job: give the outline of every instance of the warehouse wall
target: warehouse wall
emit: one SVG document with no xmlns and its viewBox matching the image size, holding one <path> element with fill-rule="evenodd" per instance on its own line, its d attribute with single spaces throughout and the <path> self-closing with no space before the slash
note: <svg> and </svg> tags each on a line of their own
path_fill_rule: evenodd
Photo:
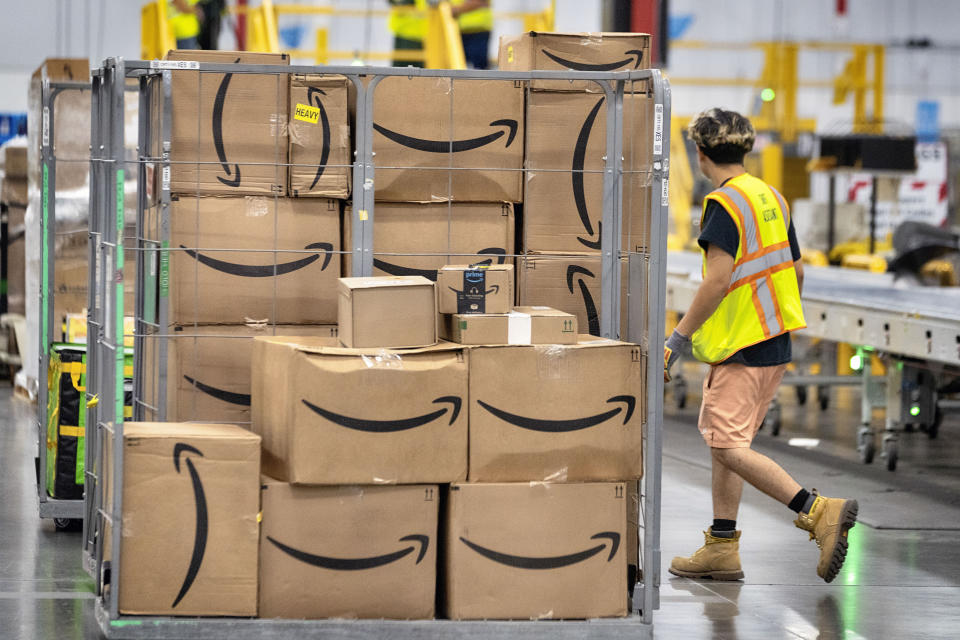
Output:
<svg viewBox="0 0 960 640">
<path fill-rule="evenodd" d="M 913 127 L 918 98 L 941 100 L 941 125 L 960 126 L 960 68 L 953 62 L 960 51 L 960 39 L 955 32 L 960 18 L 960 3 L 950 0 L 919 0 L 911 3 L 898 0 L 849 0 L 847 20 L 836 20 L 834 0 L 814 0 L 799 3 L 782 0 L 670 0 L 671 15 L 675 25 L 686 21 L 689 25 L 680 37 L 684 40 L 716 41 L 731 43 L 781 39 L 797 41 L 825 40 L 887 44 L 885 119 Z M 763 56 L 758 50 L 672 48 L 670 52 L 670 73 L 677 77 L 699 76 L 757 78 L 762 70 Z M 719 105 L 752 112 L 756 99 L 755 92 L 748 88 L 676 86 L 672 95 L 675 114 L 690 115 L 709 106 Z M 843 131 L 852 118 L 852 101 L 836 107 L 831 105 L 832 89 L 805 88 L 798 97 L 798 111 L 802 117 L 817 117 L 820 129 Z M 848 56 L 833 52 L 807 51 L 800 54 L 800 72 L 802 80 L 830 80 L 841 71 Z M 908 39 L 927 38 L 943 48 L 911 49 L 905 46 Z"/>
</svg>

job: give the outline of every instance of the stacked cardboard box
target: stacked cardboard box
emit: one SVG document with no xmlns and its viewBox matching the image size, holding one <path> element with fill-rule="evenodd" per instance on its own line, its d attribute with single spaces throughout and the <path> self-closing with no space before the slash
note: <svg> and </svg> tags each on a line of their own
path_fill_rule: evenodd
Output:
<svg viewBox="0 0 960 640">
<path fill-rule="evenodd" d="M 1 248 L 6 266 L 6 287 L 0 294 L 5 294 L 7 305 L 4 312 L 25 315 L 25 228 L 24 223 L 27 204 L 27 148 L 9 146 L 4 149 L 5 159 L 5 172 L 0 190 L 0 223 L 5 226 L 4 244 Z"/>
<path fill-rule="evenodd" d="M 341 201 L 349 195 L 351 150 L 347 79 L 341 76 L 270 74 L 201 73 L 186 66 L 172 75 L 171 193 L 169 250 L 161 259 L 155 295 L 167 301 L 169 325 L 163 338 L 145 341 L 145 360 L 153 364 L 166 350 L 166 397 L 160 397 L 161 374 L 149 363 L 148 415 L 154 419 L 163 406 L 168 420 L 249 422 L 251 338 L 264 334 L 336 336 L 337 280 L 340 274 Z M 240 52 L 170 51 L 168 60 L 229 64 L 289 65 L 287 55 Z M 160 229 L 159 222 L 150 218 L 145 227 Z"/>
<path fill-rule="evenodd" d="M 449 263 L 513 264 L 515 235 L 514 204 L 522 200 L 523 126 L 524 88 L 507 81 L 428 78 L 386 77 L 374 87 L 373 146 L 376 164 L 374 227 L 374 275 L 421 275 L 436 281 L 436 270 Z M 366 219 L 365 213 L 349 210 L 345 218 L 344 247 L 352 246 L 353 218 Z"/>
<path fill-rule="evenodd" d="M 588 293 L 591 283 L 599 283 L 598 259 L 601 237 L 606 151 L 607 99 L 599 85 L 590 81 L 533 81 L 526 102 L 525 182 L 521 246 L 523 253 L 555 257 L 557 264 L 544 272 L 546 256 L 518 263 L 518 299 L 521 304 L 552 306 L 577 315 L 584 329 L 597 336 L 600 328 L 595 314 L 599 306 L 598 286 Z M 531 32 L 501 39 L 499 61 L 501 70 L 556 70 L 567 69 L 604 71 L 648 68 L 650 38 L 647 34 L 584 34 Z M 622 252 L 641 252 L 647 249 L 650 217 L 650 164 L 653 148 L 653 107 L 646 82 L 627 85 L 623 108 L 623 174 L 621 189 L 623 206 L 621 248 Z M 541 267 L 538 274 L 529 273 L 535 264 Z"/>
</svg>

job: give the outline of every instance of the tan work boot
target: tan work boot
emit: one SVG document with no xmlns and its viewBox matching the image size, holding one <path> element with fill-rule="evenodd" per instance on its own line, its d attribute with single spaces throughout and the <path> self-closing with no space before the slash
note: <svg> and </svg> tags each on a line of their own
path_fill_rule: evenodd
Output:
<svg viewBox="0 0 960 640">
<path fill-rule="evenodd" d="M 820 554 L 817 570 L 818 575 L 828 583 L 834 579 L 843 565 L 847 551 L 849 529 L 855 525 L 858 511 L 858 501 L 849 499 L 829 498 L 817 495 L 808 514 L 800 513 L 795 521 L 797 527 L 809 532 L 811 540 L 815 540 L 820 550 Z"/>
<path fill-rule="evenodd" d="M 705 544 L 689 557 L 674 557 L 668 572 L 678 576 L 692 578 L 711 578 L 715 580 L 731 581 L 743 579 L 744 575 L 742 571 L 739 555 L 739 539 L 742 532 L 736 531 L 734 537 L 730 538 L 716 537 L 712 535 L 712 530 L 704 531 Z"/>
</svg>

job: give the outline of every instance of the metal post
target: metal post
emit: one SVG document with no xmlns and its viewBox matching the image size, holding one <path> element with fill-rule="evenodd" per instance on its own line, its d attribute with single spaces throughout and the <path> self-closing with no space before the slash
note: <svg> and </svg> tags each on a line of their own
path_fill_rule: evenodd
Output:
<svg viewBox="0 0 960 640">
<path fill-rule="evenodd" d="M 645 508 L 643 549 L 644 553 L 642 604 L 643 623 L 652 624 L 652 610 L 659 608 L 659 596 L 661 561 L 660 528 L 661 500 L 661 474 L 663 403 L 663 373 L 659 350 L 664 340 L 664 328 L 666 303 L 667 233 L 669 222 L 669 189 L 671 94 L 670 85 L 657 69 L 652 69 L 652 81 L 654 96 L 653 162 L 650 243 L 650 263 L 647 296 L 648 329 L 650 354 L 647 359 L 647 408 L 646 439 L 642 498 Z"/>
<path fill-rule="evenodd" d="M 161 173 L 159 224 L 160 239 L 158 296 L 157 307 L 157 320 L 159 333 L 156 364 L 158 368 L 155 400 L 157 404 L 156 421 L 166 421 L 167 399 L 167 374 L 169 315 L 169 286 L 170 270 L 169 266 L 170 224 L 170 180 L 171 172 L 170 161 L 172 126 L 172 71 L 163 69 L 161 76 L 162 105 L 160 115 Z"/>
<path fill-rule="evenodd" d="M 828 185 L 828 206 L 827 211 L 828 217 L 827 240 L 827 248 L 826 252 L 829 260 L 829 255 L 835 244 L 835 227 L 836 205 L 836 175 L 830 171 Z"/>
<path fill-rule="evenodd" d="M 50 302 L 51 281 L 53 274 L 51 249 L 55 242 L 55 193 L 50 192 L 55 189 L 55 164 L 53 160 L 53 126 L 55 118 L 51 117 L 51 92 L 50 81 L 43 75 L 41 88 L 42 122 L 41 153 L 41 254 L 39 293 L 40 297 L 39 358 L 37 408 L 38 413 L 39 505 L 41 516 L 45 515 L 45 504 L 49 499 L 46 481 L 47 451 L 46 443 L 48 423 L 48 388 L 47 377 L 49 362 L 50 339 L 53 311 Z"/>
<path fill-rule="evenodd" d="M 373 234 L 375 215 L 375 171 L 373 147 L 373 124 L 375 116 L 374 105 L 375 91 L 383 76 L 375 76 L 370 78 L 365 89 L 357 95 L 357 109 L 363 109 L 362 116 L 358 111 L 357 122 L 357 155 L 354 167 L 354 194 L 352 252 L 352 276 L 371 277 L 373 272 L 374 246 Z M 359 181 L 361 190 L 356 190 Z"/>
<path fill-rule="evenodd" d="M 870 203 L 869 232 L 869 254 L 873 254 L 875 250 L 876 218 L 877 210 L 877 202 L 878 180 L 877 176 L 873 176 L 872 181 Z"/>
<path fill-rule="evenodd" d="M 622 200 L 621 196 L 622 174 L 622 132 L 624 83 L 620 81 L 613 83 L 600 82 L 606 96 L 606 129 L 605 164 L 603 176 L 602 221 L 600 225 L 601 257 L 601 280 L 600 335 L 607 338 L 620 339 L 620 286 L 621 276 L 619 260 L 621 245 Z"/>
</svg>

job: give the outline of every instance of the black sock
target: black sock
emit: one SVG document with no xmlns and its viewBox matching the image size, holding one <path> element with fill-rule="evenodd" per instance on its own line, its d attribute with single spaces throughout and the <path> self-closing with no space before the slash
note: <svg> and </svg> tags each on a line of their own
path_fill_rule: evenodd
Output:
<svg viewBox="0 0 960 640">
<path fill-rule="evenodd" d="M 711 527 L 711 533 L 714 537 L 729 538 L 734 537 L 736 528 L 736 520 L 722 519 L 717 519 L 715 518 Z"/>
<path fill-rule="evenodd" d="M 790 502 L 788 506 L 791 510 L 797 513 L 808 513 L 816 497 L 805 489 L 800 489 Z"/>
</svg>

